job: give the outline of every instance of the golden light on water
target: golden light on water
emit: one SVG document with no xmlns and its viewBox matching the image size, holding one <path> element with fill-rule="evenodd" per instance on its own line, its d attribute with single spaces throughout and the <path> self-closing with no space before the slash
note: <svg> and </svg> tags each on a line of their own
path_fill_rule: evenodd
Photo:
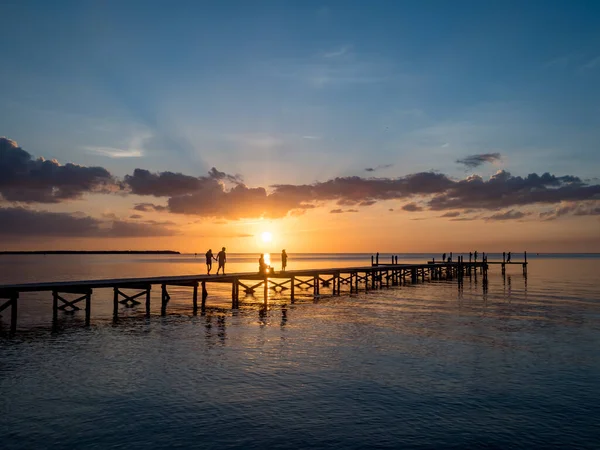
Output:
<svg viewBox="0 0 600 450">
<path fill-rule="evenodd" d="M 271 264 L 270 255 L 269 253 L 265 253 L 264 255 L 264 259 L 266 264 L 269 265 Z"/>
</svg>

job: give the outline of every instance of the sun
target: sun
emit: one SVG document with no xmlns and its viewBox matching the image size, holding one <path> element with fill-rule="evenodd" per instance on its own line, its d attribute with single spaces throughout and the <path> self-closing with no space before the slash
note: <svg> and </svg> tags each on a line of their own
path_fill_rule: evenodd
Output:
<svg viewBox="0 0 600 450">
<path fill-rule="evenodd" d="M 268 243 L 272 241 L 272 233 L 266 231 L 262 233 L 261 237 L 263 242 Z"/>
</svg>

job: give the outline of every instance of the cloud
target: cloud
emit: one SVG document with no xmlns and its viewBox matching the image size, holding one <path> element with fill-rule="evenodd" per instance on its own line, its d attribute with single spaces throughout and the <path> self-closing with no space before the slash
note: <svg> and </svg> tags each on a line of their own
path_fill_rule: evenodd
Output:
<svg viewBox="0 0 600 450">
<path fill-rule="evenodd" d="M 359 211 L 355 209 L 349 209 L 345 210 L 339 209 L 335 209 L 330 211 L 331 214 L 335 214 L 350 213 L 358 213 Z"/>
<path fill-rule="evenodd" d="M 600 215 L 600 201 L 593 200 L 588 202 L 565 202 L 556 207 L 554 210 L 539 213 L 539 217 L 545 220 L 554 220 L 563 216 L 587 216 Z"/>
<path fill-rule="evenodd" d="M 454 218 L 460 216 L 461 213 L 457 211 L 451 211 L 441 215 L 440 217 L 445 218 Z"/>
<path fill-rule="evenodd" d="M 305 135 L 301 137 L 304 139 L 311 140 L 319 140 L 322 138 L 318 136 L 309 135 Z"/>
<path fill-rule="evenodd" d="M 168 211 L 168 207 L 166 206 L 157 205 L 152 203 L 137 203 L 133 208 L 134 210 L 144 212 L 159 212 Z"/>
<path fill-rule="evenodd" d="M 595 68 L 600 66 L 600 55 L 596 57 L 591 59 L 583 65 L 582 65 L 581 69 L 586 70 L 590 70 L 595 69 Z"/>
<path fill-rule="evenodd" d="M 93 153 L 99 154 L 111 158 L 128 158 L 143 157 L 143 152 L 138 149 L 122 149 L 107 147 L 86 147 L 87 150 Z"/>
<path fill-rule="evenodd" d="M 323 57 L 326 58 L 336 58 L 341 57 L 347 54 L 348 54 L 349 50 L 350 50 L 350 46 L 344 46 L 340 48 L 332 51 L 323 53 Z"/>
<path fill-rule="evenodd" d="M 139 219 L 143 218 L 143 216 L 139 214 L 134 214 L 129 216 L 130 219 Z"/>
<path fill-rule="evenodd" d="M 413 202 L 412 202 L 402 206 L 402 210 L 409 212 L 416 212 L 421 211 L 424 209 L 422 207 L 417 204 Z"/>
<path fill-rule="evenodd" d="M 500 153 L 487 153 L 485 154 L 476 154 L 467 156 L 464 158 L 456 160 L 456 163 L 463 165 L 468 169 L 472 169 L 480 166 L 486 163 L 493 163 L 501 160 L 501 156 Z"/>
<path fill-rule="evenodd" d="M 69 163 L 62 165 L 55 160 L 47 160 L 43 158 L 33 159 L 29 153 L 18 146 L 16 142 L 4 137 L 0 137 L 0 195 L 8 202 L 41 203 L 54 203 L 81 198 L 85 193 L 100 192 L 115 192 L 122 188 L 109 171 L 101 167 L 87 167 Z"/>
<path fill-rule="evenodd" d="M 490 216 L 483 218 L 487 221 L 495 221 L 516 220 L 521 219 L 531 214 L 532 213 L 513 210 L 512 209 L 507 211 L 503 212 L 496 213 Z"/>
<path fill-rule="evenodd" d="M 32 210 L 19 207 L 13 208 L 0 208 L 0 221 L 3 225 L 0 229 L 0 237 L 7 238 L 44 237 L 71 237 L 75 238 L 86 237 L 99 237 L 106 238 L 168 236 L 178 234 L 175 230 L 164 224 L 152 223 L 127 222 L 120 220 L 101 220 L 85 215 Z"/>
<path fill-rule="evenodd" d="M 442 193 L 434 195 L 428 204 L 431 210 L 465 209 L 469 208 L 494 210 L 503 208 L 535 204 L 547 204 L 558 203 L 562 201 L 580 201 L 593 199 L 600 194 L 600 185 L 586 185 L 578 177 L 570 176 L 557 176 L 546 173 L 539 175 L 533 173 L 524 178 L 519 176 L 512 176 L 509 172 L 499 171 L 486 181 L 480 176 L 474 175 L 453 183 Z"/>
<path fill-rule="evenodd" d="M 393 167 L 393 164 L 385 164 L 383 165 L 379 165 L 375 167 L 370 167 L 363 169 L 368 172 L 373 172 L 389 168 Z"/>
</svg>

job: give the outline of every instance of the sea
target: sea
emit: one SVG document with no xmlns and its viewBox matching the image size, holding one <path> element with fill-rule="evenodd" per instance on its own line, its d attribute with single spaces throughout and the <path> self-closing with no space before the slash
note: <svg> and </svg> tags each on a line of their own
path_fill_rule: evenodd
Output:
<svg viewBox="0 0 600 450">
<path fill-rule="evenodd" d="M 295 303 L 291 304 L 288 291 L 270 293 L 266 307 L 260 294 L 240 296 L 240 308 L 232 311 L 230 286 L 208 283 L 207 310 L 193 314 L 191 288 L 172 288 L 166 316 L 160 317 L 159 289 L 152 290 L 152 312 L 147 318 L 144 304 L 129 308 L 122 304 L 117 321 L 113 320 L 111 289 L 93 291 L 90 326 L 85 325 L 85 311 L 62 312 L 52 324 L 52 299 L 49 293 L 22 294 L 19 301 L 17 334 L 9 336 L 10 308 L 0 313 L 0 449 L 325 449 L 476 449 L 600 449 L 600 254 L 529 254 L 527 275 L 518 264 L 508 266 L 503 275 L 499 266 L 491 266 L 486 285 L 480 274 L 458 280 L 439 280 L 351 294 L 345 285 L 340 296 L 332 296 L 330 288 L 321 288 L 320 298 L 314 298 L 311 290 L 297 290 Z M 203 255 L 0 255 L 0 284 L 196 274 L 206 273 Z M 288 269 L 370 266 L 371 254 L 289 254 Z M 229 254 L 227 272 L 258 271 L 258 255 Z M 399 262 L 422 263 L 442 254 L 398 254 Z M 391 254 L 380 254 L 381 264 L 391 260 Z M 278 270 L 279 257 L 272 254 L 271 263 Z M 501 260 L 502 254 L 489 254 L 489 261 Z M 521 262 L 524 255 L 513 253 L 512 261 Z"/>
</svg>

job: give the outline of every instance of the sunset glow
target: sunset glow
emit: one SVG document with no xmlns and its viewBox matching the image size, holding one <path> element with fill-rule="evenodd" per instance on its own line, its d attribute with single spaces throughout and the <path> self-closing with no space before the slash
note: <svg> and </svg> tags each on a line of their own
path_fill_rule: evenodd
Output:
<svg viewBox="0 0 600 450">
<path fill-rule="evenodd" d="M 272 233 L 266 231 L 261 234 L 261 238 L 264 243 L 269 243 L 271 242 L 273 238 Z"/>
</svg>

